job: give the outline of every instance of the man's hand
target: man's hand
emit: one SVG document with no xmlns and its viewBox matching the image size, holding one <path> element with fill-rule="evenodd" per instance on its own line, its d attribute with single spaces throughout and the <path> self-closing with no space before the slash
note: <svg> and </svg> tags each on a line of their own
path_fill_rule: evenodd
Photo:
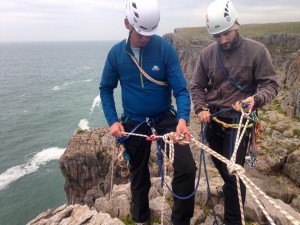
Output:
<svg viewBox="0 0 300 225">
<path fill-rule="evenodd" d="M 210 123 L 211 118 L 210 117 L 211 115 L 209 111 L 201 111 L 197 116 L 199 121 L 202 123 Z"/>
<path fill-rule="evenodd" d="M 110 134 L 115 137 L 122 137 L 122 133 L 120 132 L 125 132 L 124 129 L 123 125 L 119 122 L 115 122 L 110 128 Z"/>
<path fill-rule="evenodd" d="M 251 96 L 241 101 L 234 102 L 236 103 L 232 105 L 233 109 L 237 110 L 235 111 L 240 111 L 242 107 L 242 105 L 246 105 L 249 107 L 245 108 L 243 106 L 244 111 L 247 112 L 248 112 L 250 108 L 254 106 L 255 102 L 253 96 Z"/>
<path fill-rule="evenodd" d="M 176 130 L 175 140 L 174 141 L 180 144 L 185 144 L 182 142 L 180 142 L 180 135 L 183 134 L 184 134 L 184 141 L 189 142 L 190 142 L 190 133 L 187 127 L 186 120 L 184 119 L 180 119 L 178 122 L 178 124 Z"/>
</svg>

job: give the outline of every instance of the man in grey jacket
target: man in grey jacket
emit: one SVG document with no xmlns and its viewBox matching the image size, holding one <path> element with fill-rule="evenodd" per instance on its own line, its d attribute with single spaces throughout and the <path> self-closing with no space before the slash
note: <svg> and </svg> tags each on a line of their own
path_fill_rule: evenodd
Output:
<svg viewBox="0 0 300 225">
<path fill-rule="evenodd" d="M 237 13 L 231 1 L 229 0 L 216 0 L 211 3 L 207 9 L 206 23 L 208 31 L 215 39 L 215 43 L 203 49 L 198 60 L 191 83 L 190 90 L 195 112 L 200 122 L 204 123 L 208 123 L 206 135 L 210 148 L 227 158 L 230 159 L 232 154 L 232 148 L 236 129 L 226 128 L 211 119 L 212 114 L 219 112 L 225 109 L 231 108 L 233 110 L 221 115 L 217 118 L 225 123 L 233 123 L 236 116 L 243 107 L 247 106 L 257 108 L 261 107 L 272 101 L 276 96 L 279 90 L 276 73 L 272 63 L 270 53 L 264 45 L 255 41 L 240 36 L 238 30 L 240 26 L 237 20 Z M 235 176 L 229 174 L 226 165 L 217 159 L 212 157 L 214 163 L 224 181 L 223 191 L 225 198 L 224 224 L 229 225 L 242 225 Z M 247 148 L 249 140 L 249 134 L 247 131 L 241 142 L 237 153 L 236 164 L 244 166 Z M 245 200 L 246 187 L 241 182 L 241 189 L 243 204 Z"/>
</svg>

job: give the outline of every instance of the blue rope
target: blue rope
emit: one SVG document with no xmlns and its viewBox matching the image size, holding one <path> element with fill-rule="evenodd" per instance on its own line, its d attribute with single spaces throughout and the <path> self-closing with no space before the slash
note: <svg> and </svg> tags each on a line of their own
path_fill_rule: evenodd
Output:
<svg viewBox="0 0 300 225">
<path fill-rule="evenodd" d="M 200 178 L 202 165 L 202 161 L 205 161 L 204 155 L 204 151 L 201 149 L 200 155 L 199 158 L 200 163 L 198 176 L 196 185 L 193 192 L 190 194 L 186 196 L 180 196 L 175 193 L 170 187 L 165 180 L 164 176 L 163 159 L 162 149 L 161 144 L 162 146 L 162 140 L 157 140 L 157 161 L 159 166 L 161 179 L 161 187 L 163 187 L 163 183 L 165 183 L 167 188 L 171 194 L 175 197 L 179 199 L 184 200 L 188 199 L 195 195 L 200 183 Z M 205 167 L 206 176 L 208 177 L 207 172 Z M 207 138 L 204 138 L 205 134 L 203 137 L 202 141 Z M 206 135 L 206 132 L 202 132 L 203 135 L 205 133 Z M 166 152 L 166 149 L 165 150 Z"/>
<path fill-rule="evenodd" d="M 225 108 L 215 113 L 210 115 L 211 118 L 213 118 L 223 113 L 228 112 L 232 110 L 232 108 Z"/>
<path fill-rule="evenodd" d="M 124 136 L 122 137 L 116 138 L 116 140 L 119 144 L 123 144 L 126 140 L 126 139 L 130 137 L 130 135 L 126 135 L 128 136 Z M 142 124 L 146 123 L 146 121 L 144 121 L 139 124 L 134 128 L 133 129 L 130 133 L 134 133 Z M 127 120 L 126 118 L 125 122 Z"/>
<path fill-rule="evenodd" d="M 213 212 L 214 218 L 214 224 L 219 225 L 218 222 L 215 211 L 213 205 L 212 199 L 212 195 L 210 189 L 209 179 L 207 170 L 206 163 L 204 155 L 204 151 L 205 150 L 201 149 L 201 153 L 203 161 L 205 173 L 206 180 L 207 184 L 207 188 L 208 196 L 210 202 L 211 208 Z M 202 143 L 206 143 L 207 138 L 206 136 L 207 126 L 204 126 L 202 123 L 201 126 L 201 141 Z M 201 173 L 201 160 L 200 163 L 200 169 L 199 173 Z"/>
<path fill-rule="evenodd" d="M 200 169 L 198 175 L 198 180 L 194 190 L 192 193 L 186 196 L 180 196 L 175 193 L 169 186 L 165 180 L 164 175 L 164 170 L 162 165 L 163 160 L 161 160 L 157 163 L 162 163 L 160 164 L 159 164 L 161 179 L 161 187 L 163 187 L 163 183 L 165 183 L 167 188 L 171 194 L 175 197 L 179 199 L 184 200 L 188 199 L 195 195 L 196 191 L 198 188 L 200 181 L 200 177 L 201 171 Z M 201 159 L 202 161 L 201 153 L 200 155 L 200 168 L 201 170 Z M 161 152 L 161 147 L 159 147 L 158 148 Z M 157 145 L 159 146 L 158 142 Z M 160 153 L 159 154 L 160 156 Z M 163 156 L 162 157 L 163 159 Z"/>
<path fill-rule="evenodd" d="M 233 111 L 235 112 L 236 111 L 231 108 L 222 108 L 221 110 L 213 114 L 212 113 L 210 117 L 213 118 L 220 115 L 221 114 L 226 112 Z M 240 106 L 244 109 L 249 107 L 249 103 L 244 103 Z"/>
<path fill-rule="evenodd" d="M 216 50 L 217 56 L 218 61 L 223 73 L 233 86 L 234 86 L 239 90 L 242 92 L 252 92 L 257 89 L 256 88 L 250 89 L 245 89 L 233 80 L 229 75 L 225 69 L 225 68 L 221 60 L 220 53 L 220 48 L 217 44 Z"/>
</svg>

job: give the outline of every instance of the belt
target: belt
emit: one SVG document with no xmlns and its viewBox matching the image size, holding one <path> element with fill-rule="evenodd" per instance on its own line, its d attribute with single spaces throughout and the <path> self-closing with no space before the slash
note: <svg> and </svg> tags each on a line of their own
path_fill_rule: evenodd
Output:
<svg viewBox="0 0 300 225">
<path fill-rule="evenodd" d="M 125 111 L 122 116 L 122 119 L 123 117 L 126 121 L 127 119 L 129 120 L 140 123 L 141 122 L 146 121 L 146 118 L 150 118 L 154 120 L 156 122 L 160 121 L 162 118 L 164 114 L 165 113 L 158 114 L 160 115 L 152 116 L 146 116 L 134 114 L 125 113 Z"/>
</svg>

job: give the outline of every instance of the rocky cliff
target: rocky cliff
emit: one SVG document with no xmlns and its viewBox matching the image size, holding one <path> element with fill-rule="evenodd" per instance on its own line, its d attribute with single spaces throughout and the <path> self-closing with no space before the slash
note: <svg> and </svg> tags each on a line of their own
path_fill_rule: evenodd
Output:
<svg viewBox="0 0 300 225">
<path fill-rule="evenodd" d="M 270 51 L 280 78 L 282 91 L 274 102 L 260 111 L 263 134 L 260 140 L 258 161 L 255 168 L 246 167 L 246 175 L 265 193 L 279 205 L 293 216 L 296 220 L 300 221 L 300 190 L 300 120 L 299 90 L 300 82 L 300 40 L 299 36 L 283 34 L 274 34 L 266 36 L 253 38 L 264 43 Z M 130 217 L 131 198 L 126 167 L 122 168 L 116 164 L 117 149 L 108 132 L 108 126 L 96 129 L 84 131 L 80 130 L 72 135 L 67 149 L 60 159 L 59 164 L 66 181 L 65 188 L 69 204 L 43 213 L 27 224 L 29 225 L 46 224 L 98 224 L 125 224 L 119 219 L 126 220 Z M 176 46 L 182 67 L 188 81 L 192 76 L 196 61 L 201 49 L 213 41 L 203 38 L 195 39 L 184 37 L 180 33 L 164 35 Z M 162 199 L 163 190 L 160 186 L 160 180 L 155 156 L 156 148 L 155 143 L 153 146 L 150 165 L 153 185 L 150 192 L 150 205 L 153 217 L 160 217 L 164 211 L 164 224 L 169 224 L 171 210 L 170 205 Z M 206 210 L 209 205 L 207 187 L 202 174 L 201 184 L 196 193 L 196 208 L 194 217 L 191 224 L 213 224 L 213 216 Z M 216 194 L 216 187 L 222 185 L 222 181 L 212 164 L 210 158 L 206 156 L 211 191 L 217 217 L 221 220 L 223 215 L 222 198 Z M 245 210 L 246 217 L 253 221 L 266 221 L 251 195 L 247 194 Z M 270 211 L 271 218 L 276 218 L 276 224 L 288 225 L 292 223 L 279 215 L 277 210 L 266 201 L 262 202 Z M 190 128 L 194 135 L 199 135 L 199 125 L 192 111 Z M 199 148 L 195 145 L 191 145 L 196 161 L 199 162 Z M 170 192 L 168 196 L 170 200 Z"/>
<path fill-rule="evenodd" d="M 257 36 L 249 36 L 249 37 L 266 45 L 272 55 L 273 63 L 278 73 L 281 83 L 282 91 L 279 96 L 282 110 L 287 113 L 291 117 L 295 117 L 300 118 L 300 79 L 299 70 L 300 52 L 298 51 L 300 48 L 300 35 L 280 34 L 269 34 L 271 35 Z M 178 32 L 167 34 L 163 37 L 171 41 L 176 48 L 186 78 L 189 82 L 193 74 L 197 59 L 202 49 L 214 40 L 201 37 L 196 39 L 187 37 L 181 34 L 184 32 L 179 28 Z"/>
</svg>

